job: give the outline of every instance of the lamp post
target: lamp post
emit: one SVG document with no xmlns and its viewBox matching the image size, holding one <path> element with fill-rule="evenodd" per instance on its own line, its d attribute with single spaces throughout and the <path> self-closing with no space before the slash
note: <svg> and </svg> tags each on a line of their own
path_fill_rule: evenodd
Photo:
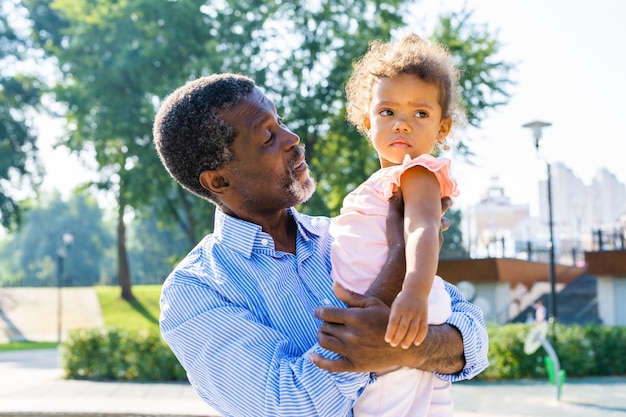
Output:
<svg viewBox="0 0 626 417">
<path fill-rule="evenodd" d="M 546 160 L 547 178 L 547 189 L 549 236 L 549 262 L 550 296 L 550 319 L 553 321 L 557 321 L 556 285 L 555 258 L 553 223 L 553 210 L 552 197 L 551 174 L 551 164 Z M 539 142 L 542 136 L 542 129 L 551 126 L 551 123 L 540 121 L 534 121 L 524 124 L 522 127 L 531 129 L 535 140 L 535 147 L 538 154 L 539 152 Z"/>
<path fill-rule="evenodd" d="M 62 292 L 64 272 L 64 261 L 73 243 L 74 238 L 72 234 L 66 231 L 62 236 L 62 245 L 57 250 L 57 342 L 60 346 L 62 339 Z"/>
</svg>

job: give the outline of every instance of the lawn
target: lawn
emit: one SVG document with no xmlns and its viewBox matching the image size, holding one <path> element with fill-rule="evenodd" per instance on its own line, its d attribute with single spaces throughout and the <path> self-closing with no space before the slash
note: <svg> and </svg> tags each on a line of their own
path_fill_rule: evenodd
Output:
<svg viewBox="0 0 626 417">
<path fill-rule="evenodd" d="M 158 329 L 158 320 L 160 311 L 159 304 L 161 285 L 140 285 L 131 287 L 136 300 L 129 303 L 120 297 L 120 288 L 116 286 L 99 286 L 95 288 L 101 308 L 105 326 L 109 327 L 132 328 L 130 329 L 155 327 L 154 328 Z M 0 343 L 0 351 L 8 351 L 34 349 L 56 348 L 56 342 L 43 342 L 21 341 L 19 342 Z"/>
<path fill-rule="evenodd" d="M 105 326 L 132 328 L 140 328 L 153 327 L 158 328 L 158 320 L 160 311 L 159 302 L 161 287 L 160 285 L 142 285 L 131 287 L 136 300 L 129 303 L 120 297 L 120 287 L 105 286 L 100 286 L 95 288 L 99 300 Z"/>
<path fill-rule="evenodd" d="M 43 342 L 21 341 L 13 341 L 15 342 L 0 343 L 0 352 L 7 351 L 27 350 L 36 349 L 47 349 L 56 347 L 56 342 Z"/>
</svg>

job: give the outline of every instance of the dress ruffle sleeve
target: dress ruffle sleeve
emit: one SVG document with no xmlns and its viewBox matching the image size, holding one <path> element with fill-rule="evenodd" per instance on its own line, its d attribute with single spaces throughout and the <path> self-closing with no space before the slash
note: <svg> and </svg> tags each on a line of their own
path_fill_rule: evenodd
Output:
<svg viewBox="0 0 626 417">
<path fill-rule="evenodd" d="M 386 199 L 390 199 L 393 193 L 400 185 L 400 179 L 402 175 L 406 170 L 415 166 L 422 166 L 434 173 L 440 184 L 442 197 L 455 197 L 459 195 L 456 181 L 450 177 L 450 160 L 445 158 L 436 158 L 428 154 L 421 155 L 413 159 L 407 154 L 404 159 L 401 165 L 393 167 L 385 176 L 384 180 L 385 182 L 383 192 Z"/>
</svg>

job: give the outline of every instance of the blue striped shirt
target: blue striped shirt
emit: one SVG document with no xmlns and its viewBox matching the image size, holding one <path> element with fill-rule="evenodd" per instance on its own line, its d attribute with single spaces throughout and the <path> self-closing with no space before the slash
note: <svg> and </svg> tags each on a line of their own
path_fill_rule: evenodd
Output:
<svg viewBox="0 0 626 417">
<path fill-rule="evenodd" d="M 312 313 L 320 305 L 343 306 L 332 291 L 330 275 L 330 251 L 329 218 L 305 216 L 290 208 L 297 225 L 296 254 L 275 251 L 272 236 L 261 230 L 260 226 L 228 216 L 218 209 L 216 213 L 214 232 L 203 239 L 172 272 L 162 287 L 160 328 L 165 340 L 187 372 L 189 380 L 201 398 L 225 416 L 351 416 L 354 401 L 374 377 L 369 373 L 330 373 L 315 366 L 308 358 L 309 352 L 317 352 L 326 357 L 337 357 L 317 344 L 317 331 L 321 323 Z M 453 381 L 473 377 L 487 366 L 487 335 L 480 310 L 464 300 L 453 286 L 446 284 L 451 295 L 453 314 L 448 322 L 461 330 L 465 344 L 466 367 L 460 374 L 442 376 Z"/>
</svg>

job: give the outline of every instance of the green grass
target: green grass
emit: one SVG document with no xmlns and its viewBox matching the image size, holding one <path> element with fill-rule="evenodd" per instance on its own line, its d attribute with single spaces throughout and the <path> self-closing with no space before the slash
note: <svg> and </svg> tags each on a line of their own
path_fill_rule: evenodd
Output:
<svg viewBox="0 0 626 417">
<path fill-rule="evenodd" d="M 117 286 L 102 286 L 94 287 L 99 301 L 105 326 L 132 329 L 153 328 L 158 329 L 158 320 L 160 312 L 159 301 L 161 285 L 140 285 L 131 287 L 136 300 L 129 303 L 121 298 L 121 289 Z M 53 342 L 40 342 L 22 341 L 16 342 L 0 343 L 0 351 L 9 351 L 35 349 L 55 348 L 57 344 Z"/>
<path fill-rule="evenodd" d="M 105 326 L 136 329 L 153 327 L 158 329 L 158 320 L 160 312 L 159 301 L 161 285 L 142 285 L 132 287 L 132 291 L 136 301 L 128 302 L 122 299 L 120 295 L 121 291 L 120 287 L 95 287 L 96 292 L 99 300 Z"/>
<path fill-rule="evenodd" d="M 57 345 L 56 342 L 43 342 L 21 341 L 13 341 L 15 342 L 0 343 L 0 352 L 5 351 L 29 350 L 36 349 L 43 349 L 56 348 Z"/>
</svg>

